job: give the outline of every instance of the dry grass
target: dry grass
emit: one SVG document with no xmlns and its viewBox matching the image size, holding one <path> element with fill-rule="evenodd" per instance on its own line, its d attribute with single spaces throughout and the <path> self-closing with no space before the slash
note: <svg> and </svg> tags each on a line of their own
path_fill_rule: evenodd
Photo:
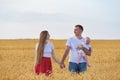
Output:
<svg viewBox="0 0 120 80">
<path fill-rule="evenodd" d="M 84 73 L 79 75 L 77 74 L 70 74 L 68 70 L 68 56 L 65 62 L 66 66 L 66 68 L 64 69 L 60 69 L 58 64 L 57 64 L 53 61 L 52 60 L 53 66 L 53 73 L 50 78 L 43 75 L 41 76 L 34 75 L 33 70 L 35 46 L 37 40 L 0 40 L 0 80 L 120 80 L 120 40 L 115 40 L 111 41 L 99 40 L 92 40 L 91 45 L 92 43 L 93 52 L 91 57 L 89 57 L 89 59 L 92 65 L 92 67 L 88 68 L 88 71 Z M 56 55 L 59 59 L 61 59 L 65 49 L 65 45 L 66 41 L 64 40 L 52 40 L 53 44 L 54 43 Z"/>
</svg>

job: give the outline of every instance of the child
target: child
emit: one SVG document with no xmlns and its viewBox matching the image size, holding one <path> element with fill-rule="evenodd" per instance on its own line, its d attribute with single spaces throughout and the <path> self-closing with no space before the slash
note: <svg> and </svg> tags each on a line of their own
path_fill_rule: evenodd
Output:
<svg viewBox="0 0 120 80">
<path fill-rule="evenodd" d="M 52 69 L 51 56 L 59 65 L 60 63 L 60 62 L 56 57 L 54 53 L 54 48 L 53 44 L 49 41 L 50 36 L 48 32 L 49 31 L 43 31 L 40 33 L 40 37 L 39 41 L 36 46 L 35 61 L 34 69 L 35 73 L 39 75 L 39 74 L 43 74 L 43 73 L 47 76 L 48 76 L 52 73 Z"/>
<path fill-rule="evenodd" d="M 90 67 L 91 66 L 88 59 L 86 53 L 85 55 L 84 51 L 79 49 L 78 52 L 78 62 L 76 63 L 80 63 L 79 62 L 82 57 L 86 60 L 88 67 Z M 88 49 L 89 50 L 91 50 L 90 39 L 91 38 L 87 37 L 85 39 L 85 44 L 82 44 L 77 47 L 79 48 L 79 46 L 81 46 L 81 45 Z"/>
</svg>

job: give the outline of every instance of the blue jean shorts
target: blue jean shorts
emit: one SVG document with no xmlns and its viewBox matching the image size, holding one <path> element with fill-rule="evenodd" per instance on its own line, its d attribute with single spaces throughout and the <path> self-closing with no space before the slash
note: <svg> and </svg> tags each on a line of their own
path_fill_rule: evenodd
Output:
<svg viewBox="0 0 120 80">
<path fill-rule="evenodd" d="M 80 63 L 78 64 L 73 62 L 69 62 L 69 71 L 72 72 L 77 72 L 75 73 L 83 72 L 87 70 L 87 66 L 86 62 Z"/>
</svg>

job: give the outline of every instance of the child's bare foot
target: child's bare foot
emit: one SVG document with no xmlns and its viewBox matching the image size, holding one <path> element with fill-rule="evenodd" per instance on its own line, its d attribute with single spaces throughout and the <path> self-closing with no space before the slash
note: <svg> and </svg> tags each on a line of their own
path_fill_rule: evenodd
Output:
<svg viewBox="0 0 120 80">
<path fill-rule="evenodd" d="M 89 65 L 88 63 L 88 67 L 91 67 L 90 63 Z"/>
</svg>

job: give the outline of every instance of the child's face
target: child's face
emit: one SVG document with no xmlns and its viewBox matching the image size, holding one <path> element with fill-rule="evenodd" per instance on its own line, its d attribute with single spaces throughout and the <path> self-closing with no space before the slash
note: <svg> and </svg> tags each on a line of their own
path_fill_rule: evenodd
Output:
<svg viewBox="0 0 120 80">
<path fill-rule="evenodd" d="M 85 39 L 85 43 L 88 44 L 90 43 L 90 39 L 86 38 Z"/>
</svg>

